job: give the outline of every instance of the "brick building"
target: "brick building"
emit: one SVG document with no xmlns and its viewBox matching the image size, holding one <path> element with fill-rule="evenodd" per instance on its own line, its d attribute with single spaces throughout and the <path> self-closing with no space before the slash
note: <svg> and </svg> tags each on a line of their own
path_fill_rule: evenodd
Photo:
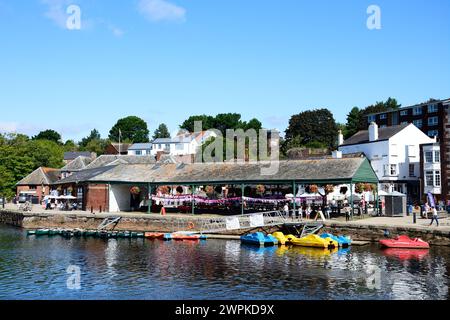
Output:
<svg viewBox="0 0 450 320">
<path fill-rule="evenodd" d="M 40 167 L 33 172 L 29 175 L 17 183 L 16 187 L 17 195 L 22 194 L 26 194 L 34 204 L 39 204 L 47 194 L 48 196 L 52 188 L 53 183 L 57 182 L 60 178 L 61 171 L 57 169 Z"/>
<path fill-rule="evenodd" d="M 413 123 L 426 134 L 431 137 L 436 137 L 441 150 L 440 156 L 441 174 L 442 179 L 441 184 L 441 195 L 436 195 L 438 199 L 446 202 L 450 200 L 450 179 L 448 178 L 450 174 L 450 99 L 444 100 L 431 100 L 427 102 L 394 110 L 366 115 L 367 128 L 371 122 L 375 122 L 381 128 L 395 126 L 409 123 Z M 422 184 L 422 198 L 424 191 L 424 184 Z"/>
</svg>

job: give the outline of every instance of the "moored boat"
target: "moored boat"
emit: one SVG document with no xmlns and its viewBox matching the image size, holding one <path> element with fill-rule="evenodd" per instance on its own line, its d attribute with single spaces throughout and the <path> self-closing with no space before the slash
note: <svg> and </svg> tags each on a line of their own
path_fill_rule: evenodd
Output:
<svg viewBox="0 0 450 320">
<path fill-rule="evenodd" d="M 241 242 L 254 245 L 263 246 L 270 246 L 277 245 L 278 241 L 274 236 L 270 235 L 265 235 L 261 232 L 255 232 L 257 233 L 252 233 L 247 235 L 241 236 Z"/>
<path fill-rule="evenodd" d="M 429 243 L 426 242 L 419 238 L 412 239 L 405 235 L 401 235 L 393 239 L 384 239 L 379 241 L 379 242 L 382 247 L 391 248 L 398 248 L 419 249 L 429 249 Z"/>
<path fill-rule="evenodd" d="M 37 231 L 36 229 L 35 235 L 40 236 L 45 235 L 49 235 L 50 231 L 49 229 L 38 229 Z"/>
<path fill-rule="evenodd" d="M 276 232 L 271 235 L 276 238 L 278 240 L 278 244 L 283 245 L 287 244 L 288 242 L 289 244 L 289 241 L 285 235 L 281 232 Z"/>
<path fill-rule="evenodd" d="M 322 238 L 317 235 L 312 234 L 301 238 L 298 238 L 291 235 L 288 236 L 289 241 L 294 245 L 299 246 L 307 247 L 328 248 L 337 248 L 339 247 L 338 242 L 330 238 Z"/>
<path fill-rule="evenodd" d="M 28 230 L 27 233 L 28 236 L 35 235 L 36 235 L 36 230 Z"/>
<path fill-rule="evenodd" d="M 343 247 L 343 248 L 347 247 L 351 245 L 351 240 L 349 237 L 341 236 L 336 236 L 329 233 L 325 233 L 320 235 L 320 237 L 324 239 L 329 238 L 330 238 L 338 243 L 339 247 Z"/>
<path fill-rule="evenodd" d="M 164 237 L 164 233 L 157 233 L 151 232 L 147 232 L 144 234 L 145 238 L 152 239 L 162 239 Z"/>
</svg>

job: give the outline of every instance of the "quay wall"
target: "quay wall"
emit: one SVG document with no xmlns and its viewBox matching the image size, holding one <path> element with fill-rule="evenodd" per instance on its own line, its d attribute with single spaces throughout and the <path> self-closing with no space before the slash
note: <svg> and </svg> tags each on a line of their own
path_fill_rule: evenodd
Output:
<svg viewBox="0 0 450 320">
<path fill-rule="evenodd" d="M 342 223 L 326 222 L 322 231 L 327 232 L 351 236 L 354 240 L 375 242 L 387 237 L 394 237 L 398 235 L 405 234 L 412 238 L 419 237 L 433 245 L 446 246 L 450 246 L 450 231 L 446 230 L 432 229 L 417 227 L 383 226 L 346 224 Z M 38 212 L 27 213 L 10 210 L 0 210 L 0 223 L 26 229 L 52 228 L 79 229 L 96 229 L 106 217 L 111 216 L 110 214 L 70 213 L 36 213 Z M 185 231 L 189 230 L 189 223 L 193 223 L 195 228 L 191 231 L 197 231 L 207 217 L 175 216 L 163 216 L 156 214 L 136 214 L 128 213 L 122 215 L 122 219 L 115 229 L 116 230 L 162 232 Z M 219 233 L 222 235 L 241 235 L 251 231 L 252 232 L 262 231 L 270 233 L 277 231 L 289 232 L 282 226 L 230 231 Z"/>
</svg>

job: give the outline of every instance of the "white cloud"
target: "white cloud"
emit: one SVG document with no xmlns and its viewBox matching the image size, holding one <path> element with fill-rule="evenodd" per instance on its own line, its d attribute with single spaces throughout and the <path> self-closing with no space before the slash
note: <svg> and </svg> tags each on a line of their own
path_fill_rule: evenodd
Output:
<svg viewBox="0 0 450 320">
<path fill-rule="evenodd" d="M 44 14 L 47 18 L 51 20 L 59 27 L 63 29 L 67 29 L 67 22 L 69 15 L 67 12 L 67 7 L 71 5 L 73 0 L 41 0 L 42 3 L 47 6 L 47 10 Z M 98 26 L 106 27 L 114 36 L 119 37 L 123 36 L 125 32 L 121 29 L 101 18 L 97 19 L 88 19 L 82 16 L 81 30 L 91 30 Z"/>
<path fill-rule="evenodd" d="M 165 0 L 140 0 L 138 5 L 140 13 L 144 15 L 148 20 L 155 22 L 164 21 L 181 22 L 185 21 L 186 14 L 186 10 L 183 8 Z"/>
<path fill-rule="evenodd" d="M 67 0 L 41 0 L 42 3 L 47 6 L 47 10 L 44 14 L 47 18 L 53 21 L 57 26 L 61 28 L 66 29 L 66 22 L 68 17 L 66 13 L 66 9 L 68 5 L 70 5 L 69 1 Z"/>
</svg>

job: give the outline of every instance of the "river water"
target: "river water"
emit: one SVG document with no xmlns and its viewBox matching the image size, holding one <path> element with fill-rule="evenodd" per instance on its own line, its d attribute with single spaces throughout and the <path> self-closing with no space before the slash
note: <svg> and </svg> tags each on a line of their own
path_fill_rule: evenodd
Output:
<svg viewBox="0 0 450 320">
<path fill-rule="evenodd" d="M 237 241 L 211 240 L 199 242 L 173 242 L 151 241 L 144 239 L 66 239 L 59 237 L 28 237 L 23 230 L 0 226 L 0 299 L 26 300 L 33 299 L 87 299 L 214 300 L 219 299 L 244 300 L 265 299 L 286 300 L 333 299 L 449 299 L 450 269 L 450 248 L 433 248 L 429 251 L 381 251 L 376 245 L 352 248 L 348 250 L 334 251 L 293 247 L 258 248 L 242 245 Z"/>
</svg>

